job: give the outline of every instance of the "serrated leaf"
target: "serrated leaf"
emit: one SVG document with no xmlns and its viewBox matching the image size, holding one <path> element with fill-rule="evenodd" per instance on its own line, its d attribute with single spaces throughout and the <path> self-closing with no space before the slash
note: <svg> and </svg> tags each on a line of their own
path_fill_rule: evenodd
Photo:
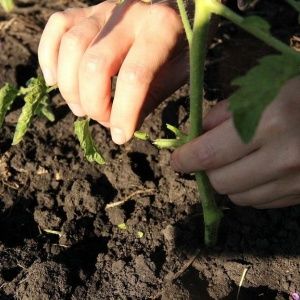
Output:
<svg viewBox="0 0 300 300">
<path fill-rule="evenodd" d="M 5 11 L 7 12 L 11 12 L 14 8 L 14 1 L 12 0 L 0 0 L 0 3 Z"/>
<path fill-rule="evenodd" d="M 25 93 L 24 99 L 25 103 L 22 109 L 22 111 L 17 124 L 13 139 L 12 146 L 18 144 L 23 138 L 28 129 L 29 128 L 34 117 L 36 115 L 39 104 L 43 99 L 47 93 L 47 88 L 44 79 L 39 77 L 40 78 L 33 78 L 28 82 L 28 86 L 26 88 L 22 89 L 22 93 Z"/>
<path fill-rule="evenodd" d="M 5 117 L 11 106 L 17 97 L 18 91 L 16 88 L 11 85 L 7 83 L 0 89 L 0 128 L 2 127 Z"/>
<path fill-rule="evenodd" d="M 80 143 L 80 145 L 83 151 L 86 158 L 89 162 L 95 162 L 101 165 L 105 164 L 105 161 L 102 155 L 97 150 L 89 130 L 89 119 L 85 118 L 87 119 L 78 118 L 74 123 L 74 131 Z"/>
<path fill-rule="evenodd" d="M 242 23 L 245 25 L 254 26 L 260 29 L 261 30 L 269 33 L 271 28 L 270 24 L 265 20 L 262 18 L 258 16 L 248 16 L 250 17 L 245 17 Z"/>
<path fill-rule="evenodd" d="M 230 103 L 229 107 L 232 112 L 235 126 L 242 140 L 246 143 L 250 142 L 254 135 L 260 119 L 264 110 L 275 98 L 283 84 L 288 80 L 300 73 L 300 69 L 299 62 L 287 55 L 270 55 L 261 59 L 258 65 L 253 68 L 245 75 L 234 80 L 231 84 L 239 86 L 237 90 L 229 99 Z"/>
</svg>

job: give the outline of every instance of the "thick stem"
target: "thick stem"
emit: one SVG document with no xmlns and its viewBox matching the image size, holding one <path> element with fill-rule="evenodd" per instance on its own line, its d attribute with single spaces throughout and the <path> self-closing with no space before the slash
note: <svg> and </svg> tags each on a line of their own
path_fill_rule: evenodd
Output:
<svg viewBox="0 0 300 300">
<path fill-rule="evenodd" d="M 206 5 L 204 0 L 195 0 L 195 13 L 193 31 L 190 53 L 190 120 L 191 126 L 189 134 L 189 140 L 197 138 L 202 132 L 203 87 L 204 85 L 204 68 L 206 53 L 206 47 L 209 25 L 211 14 Z M 222 216 L 222 214 L 215 201 L 212 189 L 207 176 L 204 171 L 196 172 L 196 178 L 203 210 L 205 229 L 205 244 L 208 246 L 212 246 L 216 243 L 218 227 Z"/>
<path fill-rule="evenodd" d="M 223 216 L 221 209 L 217 205 L 214 198 L 214 193 L 208 178 L 205 172 L 196 172 L 196 180 L 200 195 L 203 212 L 205 230 L 204 233 L 205 245 L 210 247 L 215 245 L 217 241 L 219 225 Z"/>
<path fill-rule="evenodd" d="M 262 29 L 254 23 L 249 22 L 245 22 L 245 18 L 242 17 L 235 13 L 231 10 L 216 0 L 203 0 L 206 4 L 207 8 L 213 13 L 220 15 L 224 17 L 240 27 L 262 41 L 266 44 L 280 52 L 287 55 L 291 56 L 300 61 L 300 57 L 299 53 L 279 40 L 274 37 L 266 30 Z M 197 9 L 202 9 L 201 7 Z"/>
</svg>

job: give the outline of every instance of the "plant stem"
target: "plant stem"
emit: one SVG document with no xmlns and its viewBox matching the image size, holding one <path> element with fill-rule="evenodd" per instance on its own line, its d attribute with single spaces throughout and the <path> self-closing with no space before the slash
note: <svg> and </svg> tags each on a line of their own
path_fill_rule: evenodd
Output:
<svg viewBox="0 0 300 300">
<path fill-rule="evenodd" d="M 300 61 L 300 57 L 299 53 L 279 40 L 274 37 L 266 30 L 262 29 L 254 23 L 250 22 L 245 22 L 246 18 L 244 18 L 235 13 L 227 7 L 216 0 L 202 0 L 205 2 L 205 6 L 213 13 L 220 15 L 224 17 L 240 27 L 273 48 L 284 54 L 291 56 Z M 202 9 L 201 7 L 197 9 Z"/>
<path fill-rule="evenodd" d="M 286 0 L 287 3 L 291 6 L 299 13 L 300 13 L 300 3 L 299 1 L 291 0 Z"/>
<path fill-rule="evenodd" d="M 49 93 L 54 90 L 58 88 L 58 85 L 56 84 L 47 88 L 47 93 Z"/>
<path fill-rule="evenodd" d="M 192 29 L 189 21 L 187 12 L 185 8 L 184 1 L 185 0 L 177 0 L 177 4 L 180 14 L 185 31 L 186 35 L 189 45 L 191 45 L 192 35 Z"/>
<path fill-rule="evenodd" d="M 194 20 L 192 40 L 190 52 L 190 120 L 191 126 L 188 139 L 191 140 L 199 136 L 203 132 L 202 125 L 203 95 L 204 75 L 204 68 L 206 53 L 206 47 L 209 25 L 211 14 L 206 5 L 204 0 L 195 0 L 195 15 Z M 217 233 L 219 224 L 223 214 L 216 204 L 211 186 L 208 178 L 204 171 L 200 171 L 196 173 L 196 180 L 202 205 L 205 225 L 205 244 L 208 246 L 213 246 L 217 240 Z"/>
</svg>

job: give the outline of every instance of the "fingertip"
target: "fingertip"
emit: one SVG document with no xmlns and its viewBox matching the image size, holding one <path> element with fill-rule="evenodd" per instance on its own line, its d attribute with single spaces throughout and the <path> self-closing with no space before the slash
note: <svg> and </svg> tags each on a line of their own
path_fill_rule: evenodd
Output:
<svg viewBox="0 0 300 300">
<path fill-rule="evenodd" d="M 124 133 L 123 129 L 122 129 L 118 127 L 112 127 L 111 130 L 111 134 L 113 142 L 119 145 L 121 145 L 127 142 L 129 140 L 126 137 L 125 133 Z"/>
<path fill-rule="evenodd" d="M 55 72 L 54 72 L 49 68 L 43 68 L 42 71 L 45 81 L 47 86 L 52 86 L 56 84 L 57 84 L 57 78 L 56 80 Z"/>
<path fill-rule="evenodd" d="M 73 113 L 75 115 L 78 117 L 82 117 L 86 115 L 85 111 L 83 109 L 80 104 L 74 103 L 68 103 L 68 105 L 70 109 Z"/>
</svg>

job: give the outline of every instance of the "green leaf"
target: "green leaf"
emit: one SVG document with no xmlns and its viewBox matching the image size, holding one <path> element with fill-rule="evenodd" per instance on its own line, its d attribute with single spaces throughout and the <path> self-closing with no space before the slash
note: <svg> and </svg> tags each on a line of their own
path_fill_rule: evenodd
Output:
<svg viewBox="0 0 300 300">
<path fill-rule="evenodd" d="M 18 92 L 16 88 L 11 85 L 7 83 L 0 89 L 0 128 L 2 127 L 5 117 L 10 108 L 17 96 Z"/>
<path fill-rule="evenodd" d="M 299 62 L 287 55 L 270 55 L 261 59 L 258 65 L 253 68 L 245 75 L 236 79 L 232 83 L 240 87 L 236 91 L 229 99 L 230 103 L 229 107 L 232 112 L 235 126 L 242 140 L 246 143 L 250 142 L 254 135 L 260 119 L 264 110 L 275 98 L 283 84 L 288 80 L 300 73 L 300 69 Z"/>
<path fill-rule="evenodd" d="M 270 24 L 265 20 L 262 18 L 258 16 L 248 16 L 250 17 L 245 17 L 242 23 L 247 26 L 254 26 L 265 32 L 269 33 L 271 28 Z"/>
<path fill-rule="evenodd" d="M 16 145 L 22 140 L 30 125 L 34 117 L 37 113 L 38 106 L 43 99 L 47 93 L 47 88 L 44 79 L 39 77 L 40 78 L 33 78 L 28 81 L 28 86 L 22 89 L 22 93 L 26 94 L 24 95 L 25 104 L 22 109 L 22 111 L 17 124 L 13 140 L 12 145 Z"/>
<path fill-rule="evenodd" d="M 82 149 L 86 158 L 89 162 L 95 162 L 101 165 L 105 164 L 105 161 L 103 157 L 97 150 L 89 130 L 89 119 L 85 118 L 87 119 L 78 118 L 74 124 L 74 131 L 80 143 Z"/>
<path fill-rule="evenodd" d="M 134 133 L 134 137 L 141 140 L 146 141 L 150 139 L 149 134 L 141 131 L 135 131 Z"/>
<path fill-rule="evenodd" d="M 39 104 L 37 109 L 36 113 L 38 116 L 47 118 L 50 122 L 54 122 L 55 120 L 55 116 L 50 105 L 49 95 L 45 95 Z"/>
<path fill-rule="evenodd" d="M 14 8 L 14 1 L 12 0 L 0 0 L 0 3 L 5 11 L 7 12 L 11 12 Z"/>
</svg>

